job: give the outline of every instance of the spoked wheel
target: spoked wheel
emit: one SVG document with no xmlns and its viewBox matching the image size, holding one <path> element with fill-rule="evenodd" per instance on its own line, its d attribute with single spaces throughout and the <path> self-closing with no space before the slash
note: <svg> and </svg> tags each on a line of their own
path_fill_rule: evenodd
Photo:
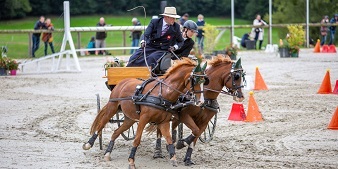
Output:
<svg viewBox="0 0 338 169">
<path fill-rule="evenodd" d="M 206 143 L 210 142 L 213 138 L 214 133 L 216 128 L 217 116 L 217 114 L 215 114 L 211 120 L 209 122 L 204 132 L 200 135 L 199 140 L 204 143 Z"/>
<path fill-rule="evenodd" d="M 100 109 L 100 98 L 99 94 L 96 94 L 97 100 L 97 112 L 99 115 Z M 102 139 L 102 130 L 99 134 L 99 142 L 100 150 L 103 150 Z"/>
<path fill-rule="evenodd" d="M 128 141 L 131 140 L 133 140 L 135 138 L 137 126 L 138 126 L 138 122 L 135 123 L 127 130 L 122 133 L 121 134 L 124 139 Z M 109 121 L 112 123 L 117 123 L 118 127 L 119 127 L 123 124 L 124 120 L 124 114 L 121 109 L 120 106 L 118 110 L 118 111 L 114 117 Z"/>
</svg>

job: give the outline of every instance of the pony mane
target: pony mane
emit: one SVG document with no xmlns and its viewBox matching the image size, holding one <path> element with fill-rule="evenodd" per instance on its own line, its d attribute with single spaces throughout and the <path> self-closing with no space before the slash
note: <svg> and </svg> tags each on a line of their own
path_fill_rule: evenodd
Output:
<svg viewBox="0 0 338 169">
<path fill-rule="evenodd" d="M 223 63 L 227 63 L 229 64 L 234 62 L 227 56 L 226 58 L 224 55 L 218 55 L 218 56 L 213 58 L 212 60 L 207 63 L 212 66 L 216 66 L 221 64 Z"/>
<path fill-rule="evenodd" d="M 167 77 L 178 69 L 183 66 L 195 66 L 197 65 L 196 62 L 188 58 L 185 58 L 185 57 L 181 60 L 176 61 L 176 62 L 172 67 L 171 66 L 163 76 L 165 78 Z"/>
</svg>

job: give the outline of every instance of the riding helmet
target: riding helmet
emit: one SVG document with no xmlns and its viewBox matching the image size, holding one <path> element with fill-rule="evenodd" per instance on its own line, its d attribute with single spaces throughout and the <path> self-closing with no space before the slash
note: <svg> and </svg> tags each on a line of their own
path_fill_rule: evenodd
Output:
<svg viewBox="0 0 338 169">
<path fill-rule="evenodd" d="M 184 23 L 183 27 L 186 28 L 187 28 L 196 32 L 197 33 L 198 32 L 198 28 L 197 24 L 193 21 L 192 20 L 188 20 Z"/>
</svg>

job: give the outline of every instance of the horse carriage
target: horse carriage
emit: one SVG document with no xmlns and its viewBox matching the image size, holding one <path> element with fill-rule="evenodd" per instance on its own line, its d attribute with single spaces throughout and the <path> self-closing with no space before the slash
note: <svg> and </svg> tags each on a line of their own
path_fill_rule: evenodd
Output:
<svg viewBox="0 0 338 169">
<path fill-rule="evenodd" d="M 218 56 L 209 61 L 210 67 L 206 70 L 206 63 L 202 67 L 199 59 L 198 64 L 190 59 L 182 59 L 171 67 L 171 54 L 165 53 L 157 62 L 159 63 L 150 71 L 145 67 L 114 67 L 106 69 L 107 87 L 112 91 L 110 97 L 109 101 L 102 109 L 100 106 L 100 98 L 97 94 L 98 113 L 92 125 L 90 133 L 92 135 L 88 142 L 83 144 L 83 150 L 88 150 L 93 146 L 96 139 L 99 138 L 100 142 L 100 147 L 102 150 L 102 130 L 108 122 L 117 124 L 118 128 L 113 133 L 104 155 L 106 161 L 111 161 L 110 156 L 114 147 L 115 141 L 121 134 L 125 140 L 130 140 L 134 139 L 130 155 L 128 159 L 130 168 L 135 168 L 134 157 L 141 140 L 142 133 L 148 123 L 156 125 L 151 125 L 146 131 L 153 131 L 157 130 L 157 137 L 154 158 L 162 158 L 161 138 L 164 137 L 167 143 L 167 148 L 172 165 L 177 166 L 175 149 L 181 149 L 188 146 L 185 158 L 184 159 L 185 165 L 190 165 L 195 164 L 191 159 L 193 148 L 199 138 L 203 142 L 208 142 L 212 140 L 216 128 L 217 114 L 219 111 L 219 105 L 217 101 L 218 94 L 225 94 L 233 96 L 235 101 L 242 101 L 244 98 L 241 89 L 245 74 L 242 68 L 240 59 L 234 62 L 228 57 Z M 183 138 L 183 125 L 178 123 L 183 123 L 191 130 L 191 134 L 187 137 Z M 171 122 L 172 134 L 170 134 L 170 120 Z M 149 74 L 154 72 L 154 77 Z M 175 147 L 173 143 L 177 142 Z"/>
<path fill-rule="evenodd" d="M 107 81 L 105 83 L 107 87 L 110 91 L 122 80 L 128 78 L 147 79 L 151 77 L 151 73 L 147 67 L 119 67 L 119 60 L 115 60 L 115 64 L 114 62 L 113 65 L 104 65 L 105 71 L 105 76 L 102 78 L 107 78 Z M 160 76 L 164 74 L 170 67 L 173 54 L 166 52 L 159 58 L 157 62 L 157 66 L 151 70 L 153 76 Z M 206 143 L 210 142 L 213 138 L 216 127 L 217 117 L 217 113 L 209 122 L 208 126 L 204 132 L 199 138 L 200 142 Z M 121 133 L 122 137 L 127 141 L 132 140 L 135 138 L 138 122 L 137 122 L 125 131 Z M 123 124 L 124 120 L 124 114 L 120 108 L 117 113 L 109 121 L 110 124 L 116 124 L 118 128 Z M 179 140 L 183 138 L 184 125 L 181 122 L 178 127 L 178 132 L 177 136 Z M 101 109 L 100 98 L 99 94 L 96 94 L 97 104 L 97 112 L 99 113 Z M 99 145 L 101 150 L 103 149 L 102 132 L 99 135 Z"/>
</svg>

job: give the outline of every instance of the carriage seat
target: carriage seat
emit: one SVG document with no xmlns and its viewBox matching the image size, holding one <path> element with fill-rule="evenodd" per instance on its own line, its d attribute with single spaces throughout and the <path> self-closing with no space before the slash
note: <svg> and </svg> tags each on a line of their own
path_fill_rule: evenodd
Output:
<svg viewBox="0 0 338 169">
<path fill-rule="evenodd" d="M 165 74 L 165 73 L 171 66 L 171 60 L 172 54 L 168 52 L 164 53 L 157 61 L 157 63 L 156 66 L 151 70 L 157 75 L 161 75 Z"/>
</svg>

